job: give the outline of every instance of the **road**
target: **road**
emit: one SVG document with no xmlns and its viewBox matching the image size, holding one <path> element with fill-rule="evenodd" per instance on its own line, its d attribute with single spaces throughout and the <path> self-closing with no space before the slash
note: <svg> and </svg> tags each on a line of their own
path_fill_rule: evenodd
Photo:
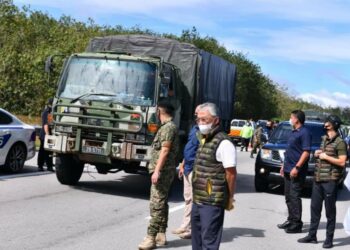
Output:
<svg viewBox="0 0 350 250">
<path fill-rule="evenodd" d="M 149 217 L 149 178 L 146 176 L 126 174 L 122 172 L 116 174 L 98 175 L 92 166 L 87 167 L 79 184 L 75 187 L 61 185 L 57 182 L 55 174 L 47 172 L 37 172 L 35 165 L 36 159 L 27 162 L 25 170 L 21 174 L 9 175 L 0 172 L 0 249 L 82 249 L 86 250 L 93 249 L 112 249 L 121 250 L 136 249 L 145 235 Z M 325 215 L 323 214 L 318 235 L 319 245 L 297 243 L 297 239 L 305 235 L 309 224 L 310 216 L 309 208 L 310 199 L 307 191 L 303 200 L 303 215 L 304 225 L 303 234 L 290 235 L 277 228 L 276 224 L 284 221 L 286 217 L 286 208 L 280 187 L 274 187 L 269 193 L 256 193 L 253 186 L 254 172 L 254 160 L 249 158 L 248 152 L 238 152 L 238 171 L 239 175 L 237 183 L 236 206 L 232 212 L 226 212 L 221 249 L 295 249 L 299 248 L 308 249 L 320 249 L 325 237 Z M 169 233 L 167 233 L 168 241 L 167 249 L 191 249 L 191 241 L 180 239 L 170 233 L 171 229 L 176 228 L 181 222 L 183 210 L 182 185 L 181 181 L 176 181 L 173 186 L 170 197 Z M 346 189 L 339 191 L 337 225 L 334 242 L 336 249 L 349 249 L 350 243 L 350 237 L 344 233 L 342 223 L 346 210 L 350 203 L 350 193 Z"/>
</svg>

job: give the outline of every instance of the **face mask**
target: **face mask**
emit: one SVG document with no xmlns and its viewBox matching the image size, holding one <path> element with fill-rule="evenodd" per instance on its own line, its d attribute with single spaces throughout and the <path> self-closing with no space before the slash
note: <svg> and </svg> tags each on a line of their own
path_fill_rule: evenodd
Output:
<svg viewBox="0 0 350 250">
<path fill-rule="evenodd" d="M 294 125 L 291 119 L 290 118 L 289 123 L 292 127 L 293 125 L 294 127 Z"/>
<path fill-rule="evenodd" d="M 201 133 L 201 134 L 205 135 L 209 134 L 209 133 L 212 128 L 212 125 L 214 124 L 205 124 L 203 125 L 199 125 L 199 129 Z"/>
</svg>

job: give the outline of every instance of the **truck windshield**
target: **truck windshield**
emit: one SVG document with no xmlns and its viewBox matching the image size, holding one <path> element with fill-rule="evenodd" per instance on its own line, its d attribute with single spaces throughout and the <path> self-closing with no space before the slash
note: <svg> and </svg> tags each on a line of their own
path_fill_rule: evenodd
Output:
<svg viewBox="0 0 350 250">
<path fill-rule="evenodd" d="M 114 60 L 102 58 L 95 59 L 93 58 L 81 58 L 77 57 L 71 59 L 60 87 L 59 95 L 64 98 L 76 98 L 83 95 L 85 99 L 104 100 L 109 100 L 128 105 L 137 105 L 150 106 L 154 104 L 156 73 L 156 64 L 141 61 L 137 61 Z"/>
</svg>

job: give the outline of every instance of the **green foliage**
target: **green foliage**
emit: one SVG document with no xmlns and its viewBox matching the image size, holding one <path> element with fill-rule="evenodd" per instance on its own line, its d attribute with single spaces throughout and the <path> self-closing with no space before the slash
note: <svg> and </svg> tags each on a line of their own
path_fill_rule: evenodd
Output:
<svg viewBox="0 0 350 250">
<path fill-rule="evenodd" d="M 53 74 L 49 84 L 44 68 L 46 58 L 51 55 L 58 54 L 70 55 L 70 54 L 84 51 L 90 39 L 94 37 L 121 34 L 147 34 L 175 39 L 184 42 L 192 43 L 199 48 L 219 56 L 237 65 L 237 80 L 234 112 L 235 117 L 256 119 L 278 117 L 282 119 L 288 119 L 290 112 L 295 109 L 310 109 L 323 110 L 319 106 L 296 99 L 288 95 L 286 90 L 274 82 L 261 72 L 261 67 L 248 59 L 246 55 L 239 52 L 229 51 L 214 38 L 208 36 L 202 37 L 194 27 L 190 30 L 184 30 L 181 36 L 170 34 L 158 34 L 150 30 L 141 28 L 137 26 L 127 29 L 119 25 L 114 27 L 108 26 L 98 26 L 91 18 L 85 23 L 77 21 L 71 17 L 63 15 L 57 20 L 47 14 L 40 11 L 34 11 L 27 7 L 20 9 L 14 5 L 12 0 L 0 0 L 0 103 L 2 107 L 18 114 L 29 115 L 39 115 L 48 97 L 52 97 L 55 92 L 56 84 L 59 74 L 58 69 L 61 67 L 54 67 L 58 70 Z M 350 109 L 343 110 L 329 108 L 324 111 L 339 114 L 343 119 L 350 116 Z M 62 63 L 62 59 L 55 60 L 56 65 Z"/>
</svg>

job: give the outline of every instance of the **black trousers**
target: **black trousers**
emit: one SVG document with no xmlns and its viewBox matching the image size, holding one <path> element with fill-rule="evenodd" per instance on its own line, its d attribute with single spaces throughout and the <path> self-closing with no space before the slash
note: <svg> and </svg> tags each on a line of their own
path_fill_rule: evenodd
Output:
<svg viewBox="0 0 350 250">
<path fill-rule="evenodd" d="M 53 165 L 52 152 L 48 151 L 47 152 L 44 148 L 44 140 L 40 140 L 40 146 L 38 156 L 38 167 L 40 168 L 44 167 L 43 166 L 45 162 L 48 169 L 49 169 L 53 167 Z"/>
<path fill-rule="evenodd" d="M 335 229 L 336 221 L 336 211 L 337 189 L 337 182 L 333 181 L 327 182 L 314 182 L 313 185 L 311 201 L 311 220 L 309 232 L 309 235 L 316 236 L 321 216 L 323 200 L 324 201 L 326 212 L 327 222 L 326 229 L 327 227 L 326 236 L 329 239 L 333 239 Z"/>
<path fill-rule="evenodd" d="M 191 216 L 191 227 L 192 249 L 195 250 L 219 250 L 222 235 L 224 218 L 224 208 L 215 206 L 198 204 L 193 203 L 192 207 Z"/>
<path fill-rule="evenodd" d="M 250 139 L 251 138 L 241 138 L 241 149 L 242 151 L 244 147 L 246 150 L 247 151 L 249 145 Z"/>
<path fill-rule="evenodd" d="M 291 178 L 289 173 L 284 172 L 284 189 L 285 199 L 288 210 L 288 216 L 287 220 L 291 222 L 291 224 L 295 227 L 302 227 L 303 223 L 301 219 L 302 217 L 302 207 L 301 194 L 303 186 L 305 179 L 306 175 L 297 174 L 299 175 L 295 178 Z"/>
</svg>

